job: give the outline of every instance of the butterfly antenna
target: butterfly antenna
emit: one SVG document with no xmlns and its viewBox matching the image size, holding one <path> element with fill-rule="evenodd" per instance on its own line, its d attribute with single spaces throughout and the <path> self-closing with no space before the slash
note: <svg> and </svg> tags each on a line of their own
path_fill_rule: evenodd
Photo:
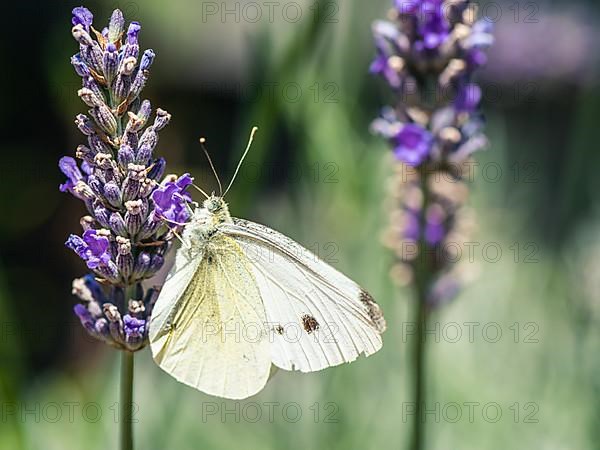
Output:
<svg viewBox="0 0 600 450">
<path fill-rule="evenodd" d="M 258 130 L 258 128 L 257 127 L 253 127 L 250 136 L 246 149 L 239 162 L 235 172 L 225 192 L 221 197 L 225 197 L 232 186 L 240 170 L 241 166 L 249 151 L 251 147 L 255 134 Z"/>
<path fill-rule="evenodd" d="M 207 199 L 211 197 L 205 192 L 205 191 L 195 184 L 192 184 L 192 188 L 193 187 L 205 196 Z"/>
<path fill-rule="evenodd" d="M 189 248 L 190 248 L 189 246 L 177 232 L 173 229 L 170 230 L 181 243 L 184 247 Z"/>
<path fill-rule="evenodd" d="M 209 162 L 210 166 L 217 181 L 219 188 L 221 198 L 223 195 L 222 185 L 218 175 L 211 158 L 204 144 L 206 143 L 206 139 L 203 137 L 199 140 L 202 148 Z"/>
</svg>

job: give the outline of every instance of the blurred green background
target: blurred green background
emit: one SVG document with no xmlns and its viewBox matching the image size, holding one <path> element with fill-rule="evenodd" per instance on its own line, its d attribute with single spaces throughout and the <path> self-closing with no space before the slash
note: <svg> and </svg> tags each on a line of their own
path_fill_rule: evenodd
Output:
<svg viewBox="0 0 600 450">
<path fill-rule="evenodd" d="M 271 225 L 312 249 L 367 288 L 383 307 L 388 323 L 382 352 L 352 364 L 309 375 L 279 372 L 258 396 L 243 402 L 221 401 L 178 384 L 152 363 L 148 350 L 137 355 L 135 437 L 138 449 L 252 448 L 371 449 L 404 448 L 410 434 L 410 368 L 411 292 L 394 287 L 388 274 L 393 259 L 380 241 L 387 222 L 386 199 L 392 161 L 385 143 L 369 134 L 369 123 L 392 97 L 382 82 L 367 75 L 374 49 L 369 24 L 387 13 L 389 0 L 321 2 L 319 10 L 311 2 L 149 1 L 85 1 L 98 23 L 107 21 L 113 8 L 121 7 L 127 19 L 142 22 L 141 46 L 158 52 L 144 96 L 173 115 L 171 125 L 162 132 L 157 152 L 168 159 L 170 172 L 190 171 L 202 186 L 216 187 L 196 139 L 205 135 L 219 173 L 229 179 L 253 125 L 261 127 L 253 149 L 229 198 L 232 214 Z M 470 203 L 478 223 L 472 241 L 480 244 L 468 266 L 473 280 L 455 301 L 438 311 L 428 341 L 427 449 L 600 449 L 600 332 L 600 245 L 598 124 L 600 116 L 597 4 L 582 1 L 520 2 L 481 3 L 483 13 L 496 23 L 497 40 L 481 78 L 491 148 L 478 155 Z M 68 60 L 78 50 L 70 34 L 70 11 L 79 2 L 7 2 L 1 34 L 2 78 L 0 193 L 0 449 L 114 449 L 117 441 L 118 354 L 87 337 L 72 315 L 71 279 L 84 273 L 83 264 L 62 245 L 69 233 L 78 231 L 82 204 L 57 190 L 63 178 L 56 165 L 60 155 L 71 154 L 82 140 L 71 119 L 84 109 L 76 95 L 80 83 Z M 494 263 L 480 249 L 491 242 L 503 252 Z"/>
</svg>

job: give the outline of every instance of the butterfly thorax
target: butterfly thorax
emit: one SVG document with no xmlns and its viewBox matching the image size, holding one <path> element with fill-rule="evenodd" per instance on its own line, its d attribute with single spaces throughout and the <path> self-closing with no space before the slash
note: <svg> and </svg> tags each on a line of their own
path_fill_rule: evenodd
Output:
<svg viewBox="0 0 600 450">
<path fill-rule="evenodd" d="M 198 207 L 194 212 L 192 219 L 187 225 L 184 235 L 184 239 L 189 243 L 191 247 L 200 249 L 204 247 L 210 238 L 217 232 L 219 227 L 224 223 L 231 223 L 233 222 L 226 202 L 221 197 L 212 196 L 205 201 L 202 207 Z"/>
</svg>

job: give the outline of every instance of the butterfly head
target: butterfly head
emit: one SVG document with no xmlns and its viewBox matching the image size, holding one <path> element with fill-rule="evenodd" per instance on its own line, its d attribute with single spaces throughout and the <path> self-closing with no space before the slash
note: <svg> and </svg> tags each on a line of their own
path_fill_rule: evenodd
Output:
<svg viewBox="0 0 600 450">
<path fill-rule="evenodd" d="M 213 195 L 208 198 L 204 201 L 203 206 L 210 214 L 218 214 L 219 212 L 227 209 L 227 205 L 222 197 Z"/>
<path fill-rule="evenodd" d="M 222 197 L 213 194 L 204 201 L 201 216 L 205 222 L 209 225 L 217 226 L 222 223 L 231 221 L 231 218 L 227 204 Z"/>
</svg>

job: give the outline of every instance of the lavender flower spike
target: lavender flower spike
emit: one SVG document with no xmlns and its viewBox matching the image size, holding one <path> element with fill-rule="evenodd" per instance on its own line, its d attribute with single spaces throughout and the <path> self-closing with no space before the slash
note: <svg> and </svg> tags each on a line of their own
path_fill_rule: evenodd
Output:
<svg viewBox="0 0 600 450">
<path fill-rule="evenodd" d="M 464 207 L 468 189 L 461 176 L 469 167 L 466 163 L 472 153 L 485 145 L 486 140 L 481 129 L 483 122 L 479 110 L 481 90 L 474 81 L 475 72 L 485 61 L 484 51 L 493 41 L 490 25 L 483 20 L 474 21 L 475 3 L 469 0 L 396 0 L 387 20 L 376 22 L 373 27 L 376 46 L 376 57 L 370 72 L 381 75 L 391 87 L 397 100 L 393 107 L 384 108 L 381 117 L 372 122 L 372 130 L 388 140 L 397 164 L 392 181 L 390 225 L 385 240 L 396 256 L 397 261 L 392 270 L 392 278 L 399 284 L 412 286 L 415 295 L 413 352 L 413 376 L 415 409 L 411 448 L 417 450 L 424 449 L 425 421 L 421 420 L 426 399 L 426 335 L 432 310 L 456 296 L 465 280 L 465 273 L 452 251 L 456 246 L 463 248 L 468 239 Z"/>
<path fill-rule="evenodd" d="M 471 154 L 487 144 L 482 131 L 483 120 L 480 112 L 481 90 L 474 80 L 475 71 L 486 61 L 484 50 L 492 44 L 491 24 L 483 20 L 474 20 L 475 3 L 469 0 L 396 0 L 387 21 L 377 21 L 373 27 L 377 55 L 369 71 L 383 77 L 399 101 L 392 107 L 384 108 L 382 116 L 373 122 L 371 130 L 388 140 L 398 165 L 393 185 L 394 208 L 391 215 L 391 224 L 386 241 L 399 258 L 392 272 L 395 280 L 402 284 L 416 282 L 418 267 L 427 267 L 430 272 L 424 297 L 428 308 L 447 302 L 458 292 L 463 272 L 451 262 L 455 260 L 445 252 L 451 239 L 464 235 L 461 218 L 465 213 L 466 186 L 461 180 Z M 453 289 L 441 288 L 452 284 Z"/>
<path fill-rule="evenodd" d="M 75 121 L 86 142 L 78 146 L 75 157 L 66 156 L 60 159 L 59 167 L 67 179 L 60 187 L 61 192 L 68 192 L 84 202 L 87 214 L 81 221 L 83 229 L 82 235 L 72 234 L 65 243 L 84 261 L 92 274 L 74 281 L 73 292 L 82 301 L 73 309 L 86 330 L 93 336 L 121 350 L 136 351 L 147 345 L 149 320 L 156 297 L 154 288 L 144 292 L 141 283 L 155 274 L 162 266 L 174 235 L 189 218 L 191 196 L 186 191 L 192 181 L 189 175 L 162 178 L 166 163 L 164 159 L 155 157 L 159 131 L 168 124 L 171 115 L 158 108 L 154 122 L 150 121 L 151 111 L 150 101 L 140 99 L 141 91 L 148 79 L 151 66 L 156 56 L 152 50 L 146 50 L 138 62 L 140 24 L 134 21 L 127 27 L 121 11 L 116 10 L 112 13 L 109 24 L 101 34 L 92 33 L 93 14 L 83 6 L 73 9 L 73 35 L 79 43 L 79 52 L 70 59 L 76 72 L 82 79 L 81 99 L 89 108 L 88 114 L 79 114 Z"/>
</svg>

